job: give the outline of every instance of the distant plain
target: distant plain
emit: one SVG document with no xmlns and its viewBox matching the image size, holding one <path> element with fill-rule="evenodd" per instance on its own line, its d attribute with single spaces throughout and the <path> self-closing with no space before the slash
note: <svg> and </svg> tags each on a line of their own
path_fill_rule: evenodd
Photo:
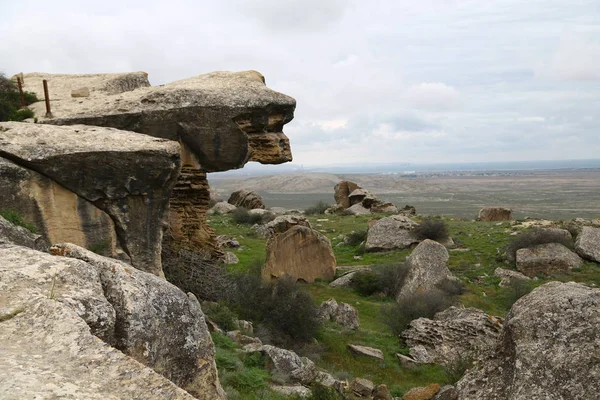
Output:
<svg viewBox="0 0 600 400">
<path fill-rule="evenodd" d="M 415 206 L 420 215 L 442 215 L 463 219 L 474 219 L 482 206 L 504 206 L 513 209 L 513 217 L 517 219 L 526 217 L 565 220 L 576 218 L 600 218 L 600 168 L 566 170 L 547 170 L 452 172 L 405 174 L 348 174 L 302 173 L 247 177 L 225 177 L 209 174 L 209 182 L 216 196 L 225 200 L 232 191 L 242 188 L 258 191 L 268 207 L 276 206 L 303 209 L 322 201 L 334 204 L 333 189 L 336 183 L 342 180 L 349 180 L 377 195 L 382 200 L 391 202 L 401 207 L 407 204 Z"/>
</svg>

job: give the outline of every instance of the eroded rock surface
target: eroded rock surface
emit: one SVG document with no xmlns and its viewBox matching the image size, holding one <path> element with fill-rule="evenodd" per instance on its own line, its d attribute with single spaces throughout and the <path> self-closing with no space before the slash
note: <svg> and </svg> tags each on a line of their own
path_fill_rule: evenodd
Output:
<svg viewBox="0 0 600 400">
<path fill-rule="evenodd" d="M 271 221 L 265 224 L 259 225 L 258 224 L 253 226 L 252 229 L 256 231 L 259 236 L 266 238 L 270 237 L 277 234 L 283 233 L 290 229 L 291 227 L 299 225 L 300 226 L 311 227 L 310 223 L 305 216 L 301 215 L 282 215 L 277 217 Z"/>
<path fill-rule="evenodd" d="M 266 263 L 262 271 L 262 278 L 268 281 L 288 275 L 294 279 L 310 283 L 317 279 L 331 280 L 335 277 L 336 260 L 329 239 L 319 232 L 304 226 L 296 225 L 284 233 L 271 237 L 267 243 L 267 256 Z"/>
<path fill-rule="evenodd" d="M 580 266 L 584 261 L 576 254 L 563 245 L 558 243 L 547 243 L 517 250 L 516 255 L 516 261 L 517 269 L 525 275 L 529 277 L 534 277 L 539 274 L 548 275 L 554 273 L 567 272 Z"/>
<path fill-rule="evenodd" d="M 467 308 L 452 307 L 436 314 L 433 319 L 421 318 L 412 321 L 409 326 L 401 335 L 408 347 L 423 346 L 426 351 L 426 357 L 419 357 L 422 353 L 411 352 L 415 361 L 428 363 L 432 362 L 446 366 L 453 367 L 462 362 L 467 363 L 492 350 L 502 330 L 502 319 L 498 317 L 493 317 L 476 308 Z"/>
<path fill-rule="evenodd" d="M 484 207 L 479 211 L 478 218 L 479 221 L 507 221 L 511 220 L 512 210 L 508 208 L 504 207 Z"/>
<path fill-rule="evenodd" d="M 405 216 L 397 215 L 379 219 L 368 231 L 367 238 L 365 245 L 366 249 L 370 251 L 381 251 L 407 248 L 420 241 L 411 234 L 411 230 L 419 224 Z"/>
<path fill-rule="evenodd" d="M 23 227 L 14 225 L 1 216 L 0 217 L 0 243 L 9 244 L 13 244 L 27 247 L 39 250 L 44 250 L 47 246 L 47 244 L 40 235 L 35 234 Z"/>
<path fill-rule="evenodd" d="M 600 228 L 588 227 L 583 227 L 577 238 L 575 245 L 575 249 L 580 256 L 586 259 L 600 263 Z"/>
<path fill-rule="evenodd" d="M 600 289 L 588 287 L 578 283 L 551 282 L 541 286 L 517 301 L 510 310 L 497 346 L 492 354 L 467 372 L 457 384 L 460 399 L 495 400 L 589 399 L 596 398 L 600 390 L 600 365 L 598 361 L 600 314 Z"/>
<path fill-rule="evenodd" d="M 137 268 L 161 275 L 160 251 L 162 239 L 162 222 L 166 217 L 169 195 L 179 173 L 179 146 L 175 142 L 153 138 L 135 133 L 106 128 L 83 126 L 57 127 L 45 125 L 13 122 L 0 123 L 0 156 L 22 167 L 36 172 L 91 203 L 111 217 L 121 249 L 127 253 L 133 265 Z M 63 208 L 70 206 L 67 195 L 62 207 L 63 213 L 77 213 Z"/>
<path fill-rule="evenodd" d="M 228 203 L 233 205 L 237 207 L 241 207 L 245 208 L 249 210 L 256 209 L 264 209 L 265 207 L 261 197 L 256 192 L 243 189 L 241 189 L 232 193 L 228 199 Z"/>
</svg>

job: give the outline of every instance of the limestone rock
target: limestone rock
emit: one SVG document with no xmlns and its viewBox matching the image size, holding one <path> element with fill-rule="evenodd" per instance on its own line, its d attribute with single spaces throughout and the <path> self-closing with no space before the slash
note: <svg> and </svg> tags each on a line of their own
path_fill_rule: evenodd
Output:
<svg viewBox="0 0 600 400">
<path fill-rule="evenodd" d="M 236 331 L 228 331 L 226 334 L 228 337 L 237 343 L 241 345 L 254 344 L 262 345 L 261 339 L 245 335 L 238 330 L 234 330 Z"/>
<path fill-rule="evenodd" d="M 272 213 L 276 215 L 279 215 L 290 214 L 290 213 L 286 208 L 280 207 L 270 207 L 269 210 Z"/>
<path fill-rule="evenodd" d="M 0 399 L 15 400 L 27 398 L 36 399 L 52 399 L 59 398 L 100 400 L 109 399 L 143 399 L 194 400 L 192 396 L 162 376 L 108 345 L 90 333 L 89 327 L 71 307 L 62 302 L 42 297 L 12 318 L 2 322 L 0 332 L 0 370 L 2 375 L 11 379 L 0 379 Z"/>
<path fill-rule="evenodd" d="M 513 281 L 518 280 L 527 281 L 531 279 L 520 272 L 504 269 L 499 267 L 494 270 L 494 275 L 503 278 L 499 284 L 500 287 L 509 287 Z"/>
<path fill-rule="evenodd" d="M 350 390 L 356 395 L 360 397 L 370 397 L 375 387 L 372 381 L 366 379 L 360 378 L 355 378 L 350 384 Z"/>
<path fill-rule="evenodd" d="M 416 360 L 411 357 L 406 356 L 402 354 L 395 354 L 395 355 L 401 363 L 402 367 L 407 368 L 411 368 L 419 364 Z"/>
<path fill-rule="evenodd" d="M 356 355 L 374 358 L 381 360 L 384 359 L 382 351 L 378 349 L 366 346 L 348 344 L 347 346 L 350 351 Z"/>
<path fill-rule="evenodd" d="M 370 208 L 371 212 L 376 213 L 396 214 L 400 213 L 399 212 L 398 208 L 393 204 L 388 202 L 387 203 L 375 204 Z"/>
<path fill-rule="evenodd" d="M 310 223 L 305 216 L 301 215 L 280 215 L 271 221 L 265 224 L 261 225 L 256 225 L 252 227 L 261 237 L 267 238 L 277 234 L 283 233 L 287 231 L 292 227 L 297 225 L 304 226 L 309 228 L 311 227 Z"/>
<path fill-rule="evenodd" d="M 317 315 L 320 321 L 325 322 L 330 320 L 335 313 L 338 307 L 339 306 L 337 302 L 334 298 L 330 298 L 320 304 L 317 310 Z"/>
<path fill-rule="evenodd" d="M 364 189 L 360 188 L 358 188 L 354 190 L 348 195 L 348 199 L 351 206 L 362 202 L 364 198 L 368 195 L 369 195 L 369 192 Z"/>
<path fill-rule="evenodd" d="M 349 196 L 355 190 L 360 188 L 356 183 L 348 181 L 341 181 L 335 185 L 334 190 L 334 198 L 337 204 L 340 204 L 344 209 L 349 208 L 352 204 L 350 203 Z"/>
<path fill-rule="evenodd" d="M 586 259 L 600 263 L 600 228 L 588 227 L 583 227 L 577 238 L 575 245 L 575 249 L 580 256 Z"/>
<path fill-rule="evenodd" d="M 350 272 L 336 279 L 329 284 L 329 286 L 334 287 L 347 287 L 351 286 L 352 277 L 359 271 L 355 270 L 355 271 Z"/>
<path fill-rule="evenodd" d="M 1 216 L 0 217 L 0 243 L 13 244 L 31 248 L 38 250 L 42 250 L 47 247 L 47 245 L 41 236 L 33 233 L 24 227 L 14 225 Z"/>
<path fill-rule="evenodd" d="M 401 335 L 408 347 L 423 346 L 427 353 L 426 359 L 415 359 L 419 362 L 433 362 L 445 366 L 452 367 L 462 362 L 468 362 L 477 358 L 481 355 L 491 352 L 502 330 L 502 319 L 498 317 L 492 317 L 480 310 L 473 308 L 465 308 L 452 307 L 436 314 L 433 319 L 421 318 L 412 321 L 407 329 Z"/>
<path fill-rule="evenodd" d="M 372 393 L 373 399 L 374 400 L 393 400 L 393 399 L 389 390 L 385 384 L 381 384 L 376 387 L 375 388 Z"/>
<path fill-rule="evenodd" d="M 406 205 L 398 211 L 400 215 L 408 216 L 412 216 L 416 215 L 416 209 L 414 206 Z"/>
<path fill-rule="evenodd" d="M 231 213 L 237 208 L 236 206 L 227 202 L 222 201 L 215 204 L 208 212 L 209 214 L 213 214 L 220 215 Z"/>
<path fill-rule="evenodd" d="M 459 396 L 458 392 L 454 386 L 450 385 L 444 385 L 439 391 L 432 399 L 433 400 L 458 400 L 458 396 Z"/>
<path fill-rule="evenodd" d="M 235 238 L 230 236 L 224 235 L 220 235 L 216 237 L 216 241 L 219 247 L 224 248 L 236 248 L 240 247 L 240 245 L 239 241 Z"/>
<path fill-rule="evenodd" d="M 220 385 L 214 358 L 214 346 L 206 325 L 203 312 L 196 298 L 191 294 L 187 295 L 173 285 L 158 277 L 131 267 L 124 263 L 97 255 L 87 250 L 71 244 L 58 244 L 51 247 L 51 253 L 74 258 L 84 261 L 95 268 L 100 275 L 104 294 L 116 312 L 116 328 L 115 347 L 127 355 L 148 366 L 197 397 L 203 399 L 216 399 L 225 397 Z"/>
<path fill-rule="evenodd" d="M 484 207 L 479 211 L 478 218 L 479 221 L 507 221 L 511 220 L 512 210 L 508 208 L 502 207 Z"/>
<path fill-rule="evenodd" d="M 366 215 L 371 214 L 371 211 L 363 206 L 362 203 L 356 203 L 348 208 L 345 212 L 350 214 L 353 215 Z"/>
<path fill-rule="evenodd" d="M 239 260 L 237 256 L 232 252 L 228 252 L 230 251 L 226 252 L 225 252 L 223 260 L 224 264 L 228 265 L 235 264 L 239 263 Z"/>
<path fill-rule="evenodd" d="M 418 243 L 418 239 L 411 235 L 411 230 L 419 224 L 407 217 L 398 215 L 387 217 L 379 220 L 369 229 L 365 246 L 368 251 L 383 251 L 397 249 L 402 249 L 410 247 L 413 243 Z"/>
<path fill-rule="evenodd" d="M 516 261 L 517 269 L 527 276 L 534 277 L 539 274 L 544 274 L 546 275 L 559 272 L 567 272 L 574 268 L 578 267 L 584 262 L 581 258 L 563 245 L 558 243 L 547 243 L 517 250 L 516 255 Z"/>
<path fill-rule="evenodd" d="M 402 397 L 402 400 L 428 400 L 433 398 L 437 394 L 440 388 L 439 384 L 431 384 L 425 387 L 417 387 L 413 388 Z"/>
<path fill-rule="evenodd" d="M 316 279 L 332 280 L 335 274 L 336 260 L 329 239 L 319 232 L 305 226 L 295 225 L 284 233 L 271 237 L 267 243 L 267 254 L 266 263 L 262 271 L 262 276 L 266 281 L 290 275 L 293 279 L 311 283 Z"/>
<path fill-rule="evenodd" d="M 243 189 L 241 189 L 232 193 L 227 202 L 237 207 L 241 207 L 245 208 L 249 210 L 256 209 L 264 209 L 265 207 L 261 197 L 256 192 Z"/>
<path fill-rule="evenodd" d="M 23 167 L 33 170 L 49 178 L 107 213 L 115 224 L 116 235 L 123 249 L 129 256 L 133 265 L 137 268 L 161 275 L 160 253 L 162 238 L 162 221 L 166 216 L 169 195 L 180 169 L 179 145 L 174 142 L 110 128 L 82 126 L 63 127 L 13 122 L 0 123 L 0 155 Z"/>
<path fill-rule="evenodd" d="M 305 385 L 309 385 L 315 382 L 320 383 L 326 386 L 332 386 L 335 381 L 330 375 L 322 371 L 318 370 L 312 361 L 304 357 L 299 357 L 295 352 L 269 345 L 263 345 L 259 350 L 267 356 L 271 361 L 270 366 L 272 374 L 275 374 L 286 382 L 291 383 L 300 383 Z"/>
<path fill-rule="evenodd" d="M 550 282 L 535 289 L 529 294 L 519 299 L 512 307 L 507 316 L 503 332 L 494 353 L 466 373 L 456 386 L 461 400 L 491 400 L 593 399 L 600 393 L 600 364 L 598 360 L 598 328 L 600 324 L 600 290 L 577 283 Z"/>
<path fill-rule="evenodd" d="M 350 305 L 346 303 L 341 302 L 338 306 L 333 315 L 333 320 L 340 325 L 348 329 L 354 330 L 358 329 L 360 324 L 359 319 L 358 312 L 355 308 Z"/>
<path fill-rule="evenodd" d="M 300 385 L 269 385 L 270 389 L 275 392 L 284 396 L 289 396 L 294 398 L 298 397 L 302 398 L 306 398 L 310 397 L 313 393 L 309 389 L 304 386 Z"/>
<path fill-rule="evenodd" d="M 447 249 L 443 245 L 428 239 L 426 239 L 418 245 L 406 259 L 406 267 L 408 271 L 397 296 L 398 301 L 408 298 L 416 294 L 425 294 L 439 290 L 438 286 L 448 280 L 456 280 L 447 267 L 447 263 L 449 256 Z"/>
</svg>

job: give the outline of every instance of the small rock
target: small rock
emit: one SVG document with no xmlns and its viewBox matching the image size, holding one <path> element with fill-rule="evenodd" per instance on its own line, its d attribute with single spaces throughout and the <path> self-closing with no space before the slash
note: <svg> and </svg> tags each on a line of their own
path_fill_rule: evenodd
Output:
<svg viewBox="0 0 600 400">
<path fill-rule="evenodd" d="M 311 396 L 312 392 L 307 388 L 303 386 L 299 385 L 286 386 L 278 385 L 270 385 L 270 389 L 279 394 L 286 396 L 296 396 L 302 398 L 306 398 Z"/>
<path fill-rule="evenodd" d="M 506 287 L 510 286 L 513 280 L 530 280 L 530 278 L 526 276 L 519 272 L 505 269 L 499 267 L 494 270 L 494 275 L 503 278 L 499 284 L 500 287 Z"/>
<path fill-rule="evenodd" d="M 389 390 L 385 384 L 380 384 L 372 391 L 373 400 L 393 400 L 393 398 Z"/>
<path fill-rule="evenodd" d="M 239 263 L 239 259 L 238 258 L 234 253 L 230 252 L 225 252 L 223 259 L 223 262 L 228 265 L 232 264 L 236 264 Z"/>
<path fill-rule="evenodd" d="M 353 393 L 360 397 L 367 397 L 371 396 L 374 388 L 374 383 L 369 380 L 361 378 L 355 378 L 350 384 L 350 388 Z"/>
<path fill-rule="evenodd" d="M 345 328 L 353 330 L 357 330 L 360 324 L 359 321 L 358 312 L 355 308 L 348 304 L 341 302 L 333 314 L 333 320 Z"/>
<path fill-rule="evenodd" d="M 258 338 L 252 337 L 242 334 L 239 330 L 234 330 L 236 331 L 228 331 L 227 334 L 228 337 L 237 343 L 241 345 L 253 344 L 257 344 L 262 345 L 262 341 Z"/>
<path fill-rule="evenodd" d="M 412 358 L 398 353 L 396 356 L 400 362 L 403 368 L 410 368 L 415 366 L 418 365 L 417 361 Z"/>
<path fill-rule="evenodd" d="M 358 345 L 348 344 L 347 346 L 351 352 L 355 354 L 360 356 L 364 356 L 378 359 L 382 360 L 384 359 L 382 351 L 378 349 L 370 347 Z"/>
<path fill-rule="evenodd" d="M 401 400 L 430 400 L 439 392 L 440 388 L 440 384 L 431 384 L 425 387 L 416 387 L 412 389 L 403 396 Z"/>
</svg>

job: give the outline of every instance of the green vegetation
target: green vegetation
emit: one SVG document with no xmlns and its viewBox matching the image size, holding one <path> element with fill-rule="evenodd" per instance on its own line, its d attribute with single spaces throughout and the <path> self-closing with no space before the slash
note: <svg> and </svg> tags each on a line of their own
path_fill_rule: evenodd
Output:
<svg viewBox="0 0 600 400">
<path fill-rule="evenodd" d="M 22 121 L 28 118 L 32 118 L 34 115 L 33 111 L 26 109 L 20 109 L 21 104 L 20 95 L 16 83 L 11 80 L 6 78 L 4 74 L 0 74 L 0 121 Z M 24 92 L 25 105 L 29 105 L 35 102 L 39 101 L 34 93 L 28 92 Z"/>
<path fill-rule="evenodd" d="M 573 243 L 572 239 L 564 235 L 559 231 L 544 229 L 532 229 L 532 230 L 519 234 L 508 244 L 506 252 L 508 259 L 512 261 L 516 260 L 516 254 L 517 250 L 543 244 L 554 243 L 559 243 L 569 248 L 573 248 Z"/>
<path fill-rule="evenodd" d="M 503 256 L 515 233 L 525 233 L 531 231 L 509 222 L 475 222 L 442 217 L 436 218 L 434 222 L 442 221 L 455 244 L 450 247 L 449 269 L 460 281 L 460 286 L 449 283 L 440 286 L 440 295 L 430 299 L 411 298 L 404 307 L 398 306 L 395 300 L 396 289 L 403 278 L 402 267 L 410 249 L 378 253 L 362 253 L 361 246 L 369 221 L 384 217 L 376 215 L 359 216 L 321 215 L 308 215 L 312 227 L 327 236 L 332 243 L 340 274 L 350 266 L 369 265 L 372 272 L 360 272 L 351 288 L 330 287 L 326 281 L 300 286 L 298 293 L 311 294 L 314 305 L 333 297 L 339 302 L 347 303 L 358 309 L 361 327 L 356 331 L 347 330 L 333 322 L 327 322 L 314 332 L 317 342 L 293 346 L 296 352 L 311 359 L 319 366 L 338 378 L 349 379 L 360 377 L 372 380 L 375 384 L 386 383 L 394 396 L 401 396 L 413 387 L 436 383 L 443 384 L 455 382 L 469 365 L 471 360 L 464 360 L 446 369 L 433 365 L 425 365 L 409 369 L 402 367 L 394 354 L 408 352 L 397 336 L 413 318 L 432 315 L 450 304 L 459 303 L 467 307 L 476 307 L 490 314 L 504 317 L 516 300 L 538 286 L 552 280 L 585 282 L 600 285 L 600 269 L 596 263 L 587 262 L 569 273 L 559 274 L 525 282 L 516 282 L 507 288 L 499 287 L 500 278 L 493 275 L 497 267 L 512 268 Z M 253 235 L 249 225 L 236 223 L 230 215 L 210 216 L 209 223 L 217 233 L 237 237 L 243 249 L 235 252 L 241 263 L 227 267 L 230 272 L 238 274 L 258 270 L 264 263 L 266 240 Z M 382 349 L 385 361 L 353 356 L 347 349 L 347 344 L 359 344 Z M 251 303 L 272 295 L 271 291 L 254 288 Z M 269 393 L 258 388 L 249 398 L 271 398 Z M 232 307 L 244 319 L 256 320 L 256 316 Z M 264 336 L 258 322 L 255 330 L 261 338 L 270 339 Z M 238 365 L 245 363 L 238 357 L 239 361 L 229 360 L 229 364 Z M 251 306 L 249 311 L 263 307 Z M 348 240 L 355 233 L 357 238 Z M 233 391 L 244 392 L 231 387 Z"/>
<path fill-rule="evenodd" d="M 233 221 L 239 224 L 247 224 L 252 225 L 257 224 L 266 223 L 274 219 L 275 217 L 274 213 L 267 212 L 263 214 L 252 213 L 247 209 L 242 207 L 238 207 L 231 213 Z"/>
<path fill-rule="evenodd" d="M 319 201 L 319 202 L 312 206 L 305 209 L 305 215 L 321 215 L 325 214 L 325 212 L 330 206 L 330 205 L 323 201 Z"/>
<path fill-rule="evenodd" d="M 0 322 L 4 322 L 9 320 L 13 318 L 19 314 L 25 311 L 25 309 L 21 307 L 20 307 L 18 308 L 17 308 L 12 311 L 5 314 L 0 314 Z"/>
<path fill-rule="evenodd" d="M 33 225 L 25 221 L 20 213 L 12 210 L 0 210 L 0 216 L 1 216 L 14 225 L 23 227 L 27 229 L 32 233 L 36 233 L 36 227 Z"/>
<path fill-rule="evenodd" d="M 448 239 L 449 235 L 446 223 L 440 218 L 426 218 L 419 223 L 421 224 L 413 229 L 412 233 L 417 239 L 422 240 L 429 239 L 437 241 L 444 240 Z"/>
</svg>

